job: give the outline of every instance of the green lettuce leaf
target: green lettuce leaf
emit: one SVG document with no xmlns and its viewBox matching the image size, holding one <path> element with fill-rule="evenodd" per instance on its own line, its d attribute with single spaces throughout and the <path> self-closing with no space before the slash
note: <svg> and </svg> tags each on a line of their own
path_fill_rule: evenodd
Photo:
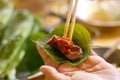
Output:
<svg viewBox="0 0 120 80">
<path fill-rule="evenodd" d="M 40 47 L 44 50 L 46 54 L 50 56 L 54 61 L 58 63 L 62 63 L 66 62 L 74 66 L 75 66 L 81 63 L 87 59 L 91 52 L 90 49 L 90 35 L 88 31 L 81 25 L 76 23 L 75 26 L 74 32 L 73 35 L 73 43 L 81 47 L 83 52 L 83 57 L 78 60 L 74 61 L 74 62 L 67 60 L 63 54 L 58 50 L 57 49 L 50 46 L 46 44 L 46 41 L 52 37 L 53 35 L 62 36 L 63 34 L 65 24 L 63 24 L 56 28 L 52 33 L 48 34 L 48 36 L 44 37 L 37 41 L 36 42 L 39 46 L 40 44 Z"/>
<path fill-rule="evenodd" d="M 10 20 L 13 16 L 12 15 L 14 11 L 14 7 L 13 3 L 8 1 L 8 2 L 4 0 L 0 0 L 0 24 L 2 24 L 2 26 L 0 26 L 0 29 L 4 28 L 9 22 Z"/>
<path fill-rule="evenodd" d="M 14 15 L 12 22 L 6 26 L 6 29 L 4 31 L 3 36 L 1 40 L 0 47 L 0 77 L 6 77 L 4 76 L 9 75 L 10 71 L 17 67 L 20 62 L 24 56 L 25 53 L 24 48 L 24 44 L 26 40 L 31 33 L 33 29 L 34 21 L 34 19 L 32 15 L 27 11 L 22 11 L 24 12 L 14 12 L 13 16 Z"/>
</svg>

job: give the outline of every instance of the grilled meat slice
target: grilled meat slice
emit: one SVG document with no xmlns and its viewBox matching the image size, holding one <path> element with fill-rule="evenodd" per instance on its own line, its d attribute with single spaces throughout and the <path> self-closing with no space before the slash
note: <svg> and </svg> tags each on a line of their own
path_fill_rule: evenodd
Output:
<svg viewBox="0 0 120 80">
<path fill-rule="evenodd" d="M 58 49 L 60 51 L 61 51 L 68 60 L 73 61 L 80 59 L 82 56 L 82 49 L 78 46 L 73 44 L 73 42 L 68 40 L 67 38 L 63 37 L 61 37 L 54 35 L 51 39 L 47 41 L 47 44 Z"/>
</svg>

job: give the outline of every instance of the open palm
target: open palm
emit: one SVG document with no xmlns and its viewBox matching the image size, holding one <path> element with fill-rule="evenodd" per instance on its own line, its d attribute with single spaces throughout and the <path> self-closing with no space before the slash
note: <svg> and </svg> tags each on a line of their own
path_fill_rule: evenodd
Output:
<svg viewBox="0 0 120 80">
<path fill-rule="evenodd" d="M 118 71 L 111 65 L 105 61 L 105 60 L 98 56 L 93 52 L 91 54 L 86 61 L 85 61 L 77 66 L 72 66 L 66 63 L 60 64 L 55 63 L 51 58 L 47 55 L 46 54 L 42 49 L 41 47 L 37 46 L 37 48 L 45 64 L 45 65 L 40 68 L 40 69 L 46 76 L 48 80 L 120 80 L 120 76 Z"/>
</svg>

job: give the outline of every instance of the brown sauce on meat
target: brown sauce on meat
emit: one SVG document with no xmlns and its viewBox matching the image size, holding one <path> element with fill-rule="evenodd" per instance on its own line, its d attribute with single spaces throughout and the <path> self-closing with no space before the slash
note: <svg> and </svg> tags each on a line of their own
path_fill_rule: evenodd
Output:
<svg viewBox="0 0 120 80">
<path fill-rule="evenodd" d="M 62 52 L 68 60 L 73 61 L 80 59 L 82 56 L 82 51 L 80 47 L 76 45 L 74 45 L 72 41 L 70 41 L 66 38 L 65 37 L 61 37 L 54 35 L 51 39 L 47 41 L 47 44 L 51 46 L 56 48 Z"/>
</svg>

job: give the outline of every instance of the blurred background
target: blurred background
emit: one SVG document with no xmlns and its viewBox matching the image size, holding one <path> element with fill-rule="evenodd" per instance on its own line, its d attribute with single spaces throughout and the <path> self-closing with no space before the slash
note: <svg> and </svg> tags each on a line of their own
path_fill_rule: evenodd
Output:
<svg viewBox="0 0 120 80">
<path fill-rule="evenodd" d="M 39 38 L 44 36 L 51 32 L 54 28 L 63 23 L 65 23 L 66 19 L 66 16 L 69 3 L 69 0 L 0 0 L 0 80 L 16 80 L 14 79 L 23 80 L 27 80 L 28 78 L 31 80 L 37 80 L 38 77 L 40 79 L 38 80 L 42 80 L 43 76 L 39 76 L 33 75 L 39 72 L 39 67 L 44 64 L 36 49 L 36 44 L 32 41 L 39 39 Z M 99 56 L 103 57 L 105 60 L 112 64 L 119 70 L 120 70 L 120 4 L 120 0 L 79 0 L 77 11 L 77 18 L 76 22 L 81 24 L 90 32 L 91 36 L 91 46 Z"/>
</svg>

